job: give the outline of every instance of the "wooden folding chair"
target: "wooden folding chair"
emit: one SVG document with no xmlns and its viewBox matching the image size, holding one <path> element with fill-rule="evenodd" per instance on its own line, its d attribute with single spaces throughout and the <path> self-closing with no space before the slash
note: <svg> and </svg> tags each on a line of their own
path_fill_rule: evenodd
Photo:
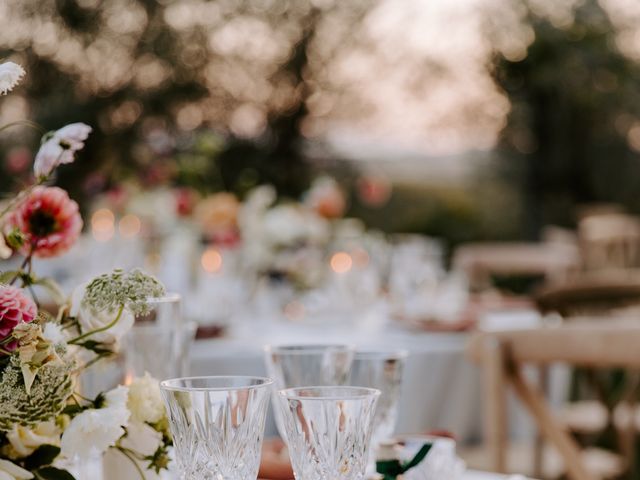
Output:
<svg viewBox="0 0 640 480">
<path fill-rule="evenodd" d="M 574 480 L 599 480 L 596 476 L 585 467 L 580 448 L 563 423 L 556 419 L 543 394 L 523 376 L 522 369 L 524 364 L 544 366 L 554 363 L 563 363 L 578 367 L 605 369 L 617 368 L 629 370 L 640 370 L 640 328 L 626 323 L 598 322 L 569 324 L 556 328 L 546 328 L 534 330 L 477 334 L 473 337 L 468 347 L 468 352 L 471 358 L 482 364 L 484 373 L 486 438 L 494 470 L 504 472 L 506 467 L 507 435 L 506 398 L 506 388 L 510 385 L 531 415 L 542 434 L 558 451 L 564 461 L 568 475 Z"/>
</svg>

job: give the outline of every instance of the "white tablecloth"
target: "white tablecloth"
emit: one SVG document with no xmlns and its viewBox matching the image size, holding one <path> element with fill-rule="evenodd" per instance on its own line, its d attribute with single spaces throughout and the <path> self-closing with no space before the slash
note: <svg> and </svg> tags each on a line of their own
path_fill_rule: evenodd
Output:
<svg viewBox="0 0 640 480">
<path fill-rule="evenodd" d="M 473 439 L 479 436 L 480 418 L 478 411 L 479 391 L 480 387 L 478 369 L 466 361 L 463 352 L 467 338 L 466 334 L 412 333 L 394 329 L 386 329 L 382 332 L 374 332 L 343 330 L 335 327 L 329 329 L 291 324 L 272 324 L 262 326 L 253 324 L 235 331 L 231 338 L 198 341 L 193 348 L 191 374 L 196 375 L 220 375 L 225 374 L 264 375 L 263 346 L 267 344 L 328 342 L 349 343 L 361 347 L 393 349 L 407 349 L 410 354 L 407 362 L 400 404 L 398 431 L 404 433 L 419 433 L 434 429 L 448 429 L 460 438 Z"/>
<path fill-rule="evenodd" d="M 482 398 L 480 369 L 465 358 L 464 351 L 468 333 L 434 333 L 412 332 L 391 326 L 345 327 L 335 325 L 325 326 L 253 321 L 233 328 L 228 338 L 196 341 L 191 353 L 191 374 L 196 375 L 264 375 L 263 346 L 267 344 L 306 343 L 348 343 L 367 348 L 404 349 L 409 351 L 399 410 L 397 433 L 423 433 L 437 428 L 451 431 L 461 443 L 471 443 L 481 440 Z M 531 435 L 531 424 L 521 409 L 514 409 L 511 421 L 513 434 L 519 437 Z M 274 424 L 270 423 L 267 428 L 267 435 L 275 434 Z"/>
</svg>

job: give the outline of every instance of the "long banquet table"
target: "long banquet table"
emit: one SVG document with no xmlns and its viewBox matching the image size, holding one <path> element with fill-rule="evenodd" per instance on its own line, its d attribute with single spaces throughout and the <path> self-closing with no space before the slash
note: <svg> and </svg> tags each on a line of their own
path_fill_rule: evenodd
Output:
<svg viewBox="0 0 640 480">
<path fill-rule="evenodd" d="M 404 349 L 409 352 L 399 407 L 397 433 L 422 433 L 434 430 L 448 430 L 462 443 L 472 443 L 480 440 L 482 419 L 482 388 L 480 371 L 465 358 L 464 350 L 469 334 L 460 332 L 456 333 L 413 332 L 391 325 L 382 325 L 363 327 L 333 325 L 310 325 L 291 322 L 253 321 L 236 325 L 227 337 L 197 341 L 191 351 L 191 375 L 265 375 L 263 348 L 265 344 L 317 343 L 347 343 L 363 348 Z M 510 420 L 513 435 L 520 437 L 531 434 L 532 424 L 520 408 L 511 408 Z M 267 435 L 274 435 L 276 431 L 271 421 L 267 428 Z"/>
</svg>

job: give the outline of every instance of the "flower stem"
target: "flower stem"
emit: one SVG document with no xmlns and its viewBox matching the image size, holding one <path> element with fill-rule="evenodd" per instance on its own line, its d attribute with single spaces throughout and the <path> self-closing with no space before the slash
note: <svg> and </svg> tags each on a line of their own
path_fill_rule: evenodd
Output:
<svg viewBox="0 0 640 480">
<path fill-rule="evenodd" d="M 31 253 L 30 255 L 26 257 L 20 266 L 16 274 L 13 278 L 9 283 L 9 285 L 13 285 L 20 277 L 23 272 L 23 271 L 30 261 Z"/>
<path fill-rule="evenodd" d="M 81 335 L 69 341 L 68 340 L 68 344 L 78 344 L 80 341 L 97 333 L 100 333 L 110 329 L 117 324 L 121 317 L 125 306 L 123 303 L 120 307 L 114 320 L 105 326 L 92 330 Z"/>
<path fill-rule="evenodd" d="M 115 447 L 118 451 L 119 451 L 132 462 L 136 469 L 142 480 L 146 480 L 145 474 L 144 473 L 133 456 L 124 448 L 119 446 Z"/>
</svg>

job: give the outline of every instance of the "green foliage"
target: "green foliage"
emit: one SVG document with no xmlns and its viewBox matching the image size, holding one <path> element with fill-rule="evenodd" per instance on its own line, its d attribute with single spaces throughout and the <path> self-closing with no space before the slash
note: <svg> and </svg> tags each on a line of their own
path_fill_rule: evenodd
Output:
<svg viewBox="0 0 640 480">
<path fill-rule="evenodd" d="M 36 480 L 76 480 L 68 471 L 60 469 L 53 467 L 44 467 L 32 472 L 34 475 Z"/>
<path fill-rule="evenodd" d="M 25 469 L 32 471 L 51 464 L 61 451 L 60 447 L 53 445 L 41 445 L 30 455 L 25 459 L 24 463 Z"/>
<path fill-rule="evenodd" d="M 511 61 L 501 58 L 496 59 L 495 79 L 508 95 L 512 109 L 501 139 L 505 161 L 521 165 L 528 232 L 533 235 L 543 225 L 552 223 L 569 226 L 574 222 L 576 205 L 593 202 L 616 202 L 640 212 L 640 176 L 638 172 L 638 152 L 631 147 L 628 136 L 634 119 L 640 115 L 640 66 L 616 48 L 617 31 L 598 2 L 591 0 L 581 4 L 575 12 L 575 20 L 568 26 L 558 28 L 545 18 L 530 13 L 529 20 L 536 36 L 523 61 Z"/>
</svg>

